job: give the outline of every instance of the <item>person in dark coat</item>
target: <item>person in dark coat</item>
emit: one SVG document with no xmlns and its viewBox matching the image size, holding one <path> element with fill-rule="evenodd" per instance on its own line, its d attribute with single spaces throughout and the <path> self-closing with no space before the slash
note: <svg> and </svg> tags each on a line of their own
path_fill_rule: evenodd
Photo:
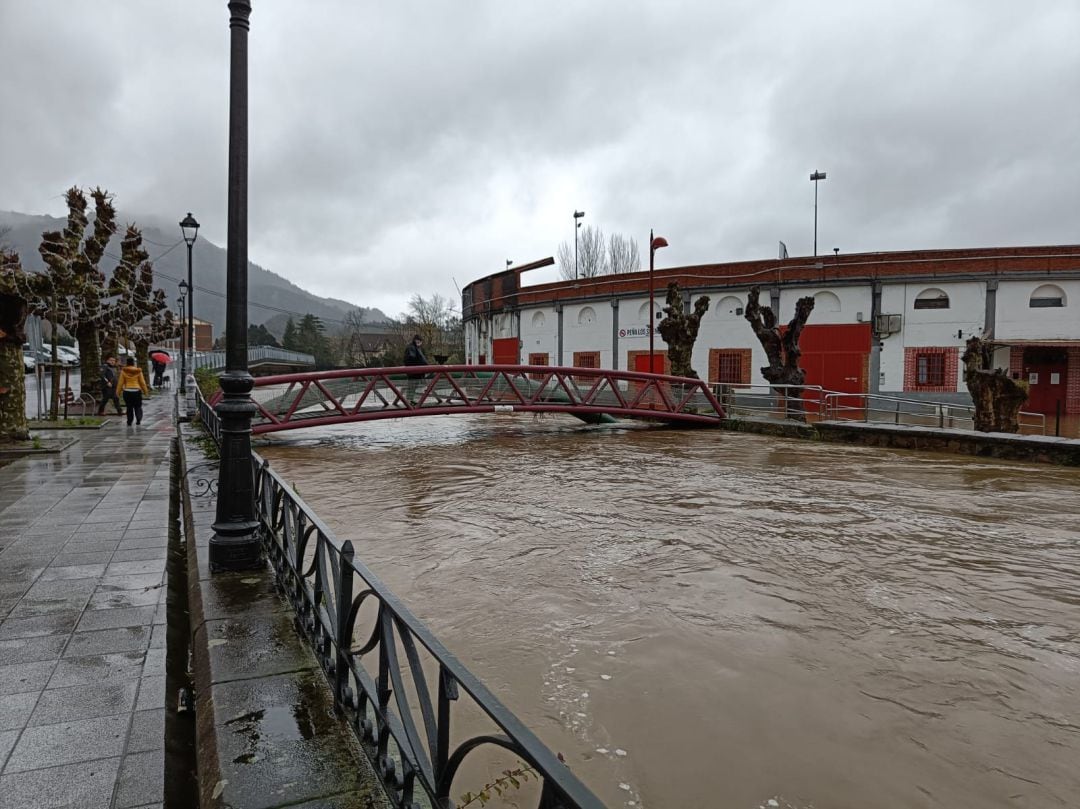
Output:
<svg viewBox="0 0 1080 809">
<path fill-rule="evenodd" d="M 107 403 L 112 400 L 118 415 L 123 415 L 116 389 L 117 376 L 116 367 L 116 359 L 110 355 L 101 367 L 99 382 L 101 395 L 97 416 L 104 416 Z"/>
<path fill-rule="evenodd" d="M 430 364 L 423 352 L 422 347 L 423 340 L 419 334 L 415 334 L 405 350 L 404 361 L 405 366 L 425 366 Z M 410 405 L 415 405 L 415 394 L 418 381 L 423 378 L 425 374 L 409 374 L 406 386 L 406 396 Z"/>
</svg>

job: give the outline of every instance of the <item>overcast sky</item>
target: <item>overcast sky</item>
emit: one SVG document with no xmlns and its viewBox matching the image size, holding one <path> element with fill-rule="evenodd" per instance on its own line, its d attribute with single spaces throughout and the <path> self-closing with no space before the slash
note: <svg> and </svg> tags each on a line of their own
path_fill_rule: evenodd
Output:
<svg viewBox="0 0 1080 809">
<path fill-rule="evenodd" d="M 254 0 L 250 46 L 250 259 L 313 291 L 399 314 L 411 293 L 457 295 L 454 288 L 505 266 L 555 255 L 559 242 L 573 239 L 572 211 L 585 210 L 585 223 L 635 237 L 644 250 L 651 226 L 672 244 L 657 257 L 660 267 L 774 257 L 782 239 L 794 257 L 813 251 L 813 170 L 829 174 L 820 187 L 818 252 L 1080 243 L 1080 3 L 1075 0 L 875 0 L 770 2 L 709 0 L 584 0 L 577 2 Z M 0 0 L 0 210 L 63 215 L 62 192 L 71 184 L 108 187 L 123 211 L 173 224 L 191 209 L 212 241 L 225 244 L 229 28 L 226 0 Z M 526 276 L 533 283 L 556 278 L 551 268 Z"/>
</svg>

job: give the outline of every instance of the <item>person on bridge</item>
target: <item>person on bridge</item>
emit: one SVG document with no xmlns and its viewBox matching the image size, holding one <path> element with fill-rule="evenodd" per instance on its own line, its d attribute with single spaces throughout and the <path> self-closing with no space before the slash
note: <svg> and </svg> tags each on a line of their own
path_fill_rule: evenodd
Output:
<svg viewBox="0 0 1080 809">
<path fill-rule="evenodd" d="M 425 366 L 430 364 L 422 350 L 422 337 L 416 333 L 405 350 L 404 361 L 405 366 Z M 423 378 L 425 374 L 409 374 L 406 386 L 406 396 L 410 405 L 416 405 L 415 394 L 418 381 Z"/>
<path fill-rule="evenodd" d="M 144 394 L 149 394 L 149 387 L 141 369 L 137 365 L 134 357 L 128 356 L 125 367 L 121 371 L 116 386 L 117 392 L 122 392 L 127 410 L 127 424 L 131 426 L 134 419 L 137 424 L 141 424 L 143 414 L 142 399 Z"/>
<path fill-rule="evenodd" d="M 116 369 L 116 357 L 109 356 L 101 367 L 99 381 L 101 396 L 97 416 L 104 416 L 106 407 L 109 402 L 113 402 L 118 415 L 123 415 L 116 389 L 117 376 Z"/>
</svg>

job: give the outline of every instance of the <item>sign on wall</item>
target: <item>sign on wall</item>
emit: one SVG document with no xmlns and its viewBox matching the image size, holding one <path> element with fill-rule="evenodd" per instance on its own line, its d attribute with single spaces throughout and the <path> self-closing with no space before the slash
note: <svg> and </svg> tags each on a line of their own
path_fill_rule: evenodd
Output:
<svg viewBox="0 0 1080 809">
<path fill-rule="evenodd" d="M 649 337 L 650 327 L 646 325 L 646 326 L 626 328 L 619 330 L 619 338 Z"/>
</svg>

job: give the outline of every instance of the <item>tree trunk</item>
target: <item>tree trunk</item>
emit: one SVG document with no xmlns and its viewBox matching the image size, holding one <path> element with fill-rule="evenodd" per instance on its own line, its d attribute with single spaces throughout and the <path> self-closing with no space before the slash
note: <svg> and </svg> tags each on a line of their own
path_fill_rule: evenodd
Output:
<svg viewBox="0 0 1080 809">
<path fill-rule="evenodd" d="M 95 401 L 100 398 L 100 387 L 98 383 L 102 361 L 100 352 L 99 333 L 96 326 L 89 325 L 77 327 L 76 332 L 80 353 L 81 381 L 81 393 L 88 394 L 94 397 Z"/>
<path fill-rule="evenodd" d="M 30 439 L 25 414 L 25 375 L 21 344 L 5 340 L 0 340 L 0 441 L 25 440 Z"/>
<path fill-rule="evenodd" d="M 668 287 L 666 298 L 665 317 L 659 324 L 658 329 L 662 338 L 668 346 L 668 355 L 672 376 L 699 378 L 691 366 L 692 352 L 698 335 L 701 317 L 707 312 L 710 298 L 703 295 L 696 300 L 693 314 L 688 315 L 684 312 L 682 291 L 677 283 L 671 282 Z"/>
<path fill-rule="evenodd" d="M 114 332 L 108 331 L 100 335 L 101 353 L 102 362 L 110 356 L 117 357 L 117 338 Z"/>
<path fill-rule="evenodd" d="M 797 300 L 795 315 L 782 334 L 777 324 L 776 316 L 770 307 L 762 307 L 759 303 L 759 288 L 755 286 L 750 290 L 744 315 L 765 351 L 770 364 L 760 369 L 763 377 L 773 385 L 801 387 L 805 382 L 805 372 L 799 365 L 801 350 L 798 343 L 803 328 L 815 304 L 814 298 L 809 296 Z M 806 421 L 801 391 L 796 391 L 794 396 L 784 387 L 785 412 L 787 417 L 799 421 Z"/>
<path fill-rule="evenodd" d="M 135 338 L 136 358 L 137 367 L 143 370 L 148 379 L 152 378 L 149 369 L 149 360 L 148 351 L 149 343 L 146 339 Z"/>
<path fill-rule="evenodd" d="M 973 337 L 968 340 L 962 360 L 965 367 L 964 378 L 975 408 L 974 427 L 977 431 L 1019 433 L 1019 413 L 1028 396 L 1027 383 L 1011 379 L 1002 369 L 992 369 L 992 345 L 984 342 L 978 337 Z"/>
</svg>

